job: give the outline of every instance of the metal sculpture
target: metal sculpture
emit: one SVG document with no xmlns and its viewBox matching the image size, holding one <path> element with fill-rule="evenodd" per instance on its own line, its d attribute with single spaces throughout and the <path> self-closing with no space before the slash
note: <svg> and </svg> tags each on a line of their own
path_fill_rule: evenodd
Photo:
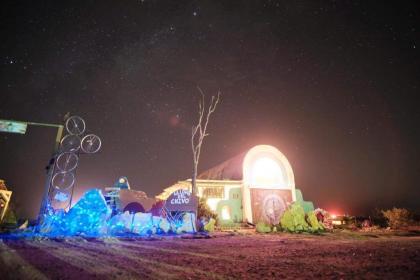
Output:
<svg viewBox="0 0 420 280">
<path fill-rule="evenodd" d="M 84 120 L 78 116 L 70 116 L 65 123 L 65 127 L 67 134 L 61 139 L 59 148 L 57 153 L 54 154 L 50 168 L 53 169 L 48 172 L 47 181 L 47 190 L 43 200 L 40 213 L 40 217 L 45 214 L 49 210 L 57 211 L 58 210 L 68 210 L 71 206 L 72 199 L 76 177 L 75 175 L 79 160 L 81 154 L 93 154 L 98 152 L 101 147 L 101 139 L 95 134 L 82 135 L 86 132 L 86 125 Z"/>
</svg>

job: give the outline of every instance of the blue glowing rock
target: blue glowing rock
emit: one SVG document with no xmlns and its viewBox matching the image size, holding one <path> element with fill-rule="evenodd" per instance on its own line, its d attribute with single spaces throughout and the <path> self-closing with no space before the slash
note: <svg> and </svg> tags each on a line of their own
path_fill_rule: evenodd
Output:
<svg viewBox="0 0 420 280">
<path fill-rule="evenodd" d="M 132 228 L 132 232 L 141 235 L 145 235 L 151 232 L 153 227 L 153 223 L 152 214 L 150 213 L 136 213 L 134 216 Z"/>
<path fill-rule="evenodd" d="M 112 212 L 107 205 L 102 192 L 98 189 L 91 189 L 85 193 L 82 197 L 68 212 L 65 216 L 66 235 L 79 235 L 96 236 L 106 234 L 107 230 L 107 224 L 106 222 Z"/>
<path fill-rule="evenodd" d="M 164 233 L 168 233 L 171 228 L 171 226 L 169 222 L 166 218 L 162 218 L 162 219 L 159 224 L 159 229 Z"/>
<path fill-rule="evenodd" d="M 159 227 L 162 220 L 162 217 L 158 216 L 152 216 L 152 230 L 153 234 L 157 233 L 159 231 Z"/>
<path fill-rule="evenodd" d="M 130 214 L 127 210 L 126 212 L 119 214 L 113 216 L 108 222 L 108 234 L 113 235 L 121 235 L 126 233 L 130 233 L 132 230 L 133 218 L 134 214 Z"/>
<path fill-rule="evenodd" d="M 179 233 L 183 232 L 190 233 L 196 232 L 195 220 L 195 214 L 193 213 L 185 213 L 183 216 L 182 220 L 182 224 L 179 228 L 178 226 L 176 232 Z"/>
<path fill-rule="evenodd" d="M 50 236 L 64 235 L 66 232 L 65 214 L 64 210 L 60 210 L 53 212 L 55 211 L 47 211 L 47 212 L 43 217 L 42 222 L 39 227 L 39 232 L 44 235 L 52 235 Z"/>
</svg>

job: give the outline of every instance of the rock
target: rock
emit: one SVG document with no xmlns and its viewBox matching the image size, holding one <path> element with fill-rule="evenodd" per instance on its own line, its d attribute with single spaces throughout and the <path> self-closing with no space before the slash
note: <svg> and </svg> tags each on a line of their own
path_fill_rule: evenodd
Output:
<svg viewBox="0 0 420 280">
<path fill-rule="evenodd" d="M 132 231 L 133 217 L 134 216 L 127 211 L 121 214 L 118 214 L 112 217 L 108 222 L 108 234 L 113 235 L 118 235 L 130 232 Z"/>
<path fill-rule="evenodd" d="M 154 227 L 159 228 L 159 225 L 162 220 L 162 217 L 158 216 L 152 216 L 152 223 Z"/>
<path fill-rule="evenodd" d="M 21 224 L 18 228 L 18 230 L 24 230 L 28 228 L 29 221 L 27 220 L 25 220 L 25 222 Z"/>
<path fill-rule="evenodd" d="M 61 210 L 55 212 L 51 210 L 46 213 L 42 218 L 42 222 L 38 227 L 39 232 L 44 235 L 56 236 L 57 235 L 63 235 L 67 230 L 65 222 L 65 214 L 64 210 L 59 209 Z"/>
<path fill-rule="evenodd" d="M 152 215 L 151 213 L 141 213 L 139 212 L 134 215 L 132 231 L 134 233 L 142 235 L 148 234 L 148 232 L 152 230 L 153 226 L 153 222 Z"/>
<path fill-rule="evenodd" d="M 65 214 L 64 219 L 67 232 L 66 235 L 73 235 L 82 234 L 90 236 L 94 236 L 101 235 L 106 233 L 106 222 L 109 217 L 111 212 L 106 203 L 101 191 L 98 189 L 93 189 L 86 192 L 78 202 Z"/>
<path fill-rule="evenodd" d="M 195 214 L 193 213 L 185 213 L 183 216 L 182 221 L 182 225 L 175 231 L 178 233 L 186 232 L 187 233 L 192 233 L 196 232 L 195 223 Z"/>
<path fill-rule="evenodd" d="M 158 216 L 152 216 L 152 234 L 156 234 L 159 230 L 159 226 L 162 219 L 162 217 Z"/>
<path fill-rule="evenodd" d="M 171 228 L 171 226 L 167 219 L 166 218 L 162 218 L 159 224 L 159 229 L 163 231 L 161 232 L 168 233 Z"/>
</svg>

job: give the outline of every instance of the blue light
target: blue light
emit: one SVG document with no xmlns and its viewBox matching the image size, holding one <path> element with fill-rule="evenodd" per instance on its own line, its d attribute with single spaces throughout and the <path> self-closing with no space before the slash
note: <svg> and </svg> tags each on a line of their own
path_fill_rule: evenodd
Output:
<svg viewBox="0 0 420 280">
<path fill-rule="evenodd" d="M 36 237 L 61 237 L 82 236 L 91 237 L 132 236 L 149 236 L 153 234 L 168 234 L 173 233 L 177 234 L 185 232 L 194 232 L 195 228 L 192 214 L 185 215 L 183 219 L 178 220 L 175 222 L 169 222 L 166 218 L 154 216 L 150 213 L 131 213 L 126 212 L 111 216 L 112 211 L 106 202 L 100 189 L 91 189 L 85 193 L 79 201 L 67 212 L 62 210 L 58 211 L 54 211 L 51 207 L 48 207 L 42 223 L 34 228 L 30 228 L 25 231 L 8 235 L 9 238 Z"/>
</svg>

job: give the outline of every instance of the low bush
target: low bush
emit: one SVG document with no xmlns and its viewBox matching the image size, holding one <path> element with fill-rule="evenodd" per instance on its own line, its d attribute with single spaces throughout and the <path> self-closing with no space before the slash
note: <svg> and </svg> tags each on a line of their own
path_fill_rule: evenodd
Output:
<svg viewBox="0 0 420 280">
<path fill-rule="evenodd" d="M 306 220 L 310 227 L 310 230 L 314 232 L 321 231 L 325 229 L 322 223 L 319 222 L 316 216 L 314 211 L 311 211 L 307 214 L 306 219 Z"/>
<path fill-rule="evenodd" d="M 388 221 L 383 214 L 383 211 L 377 208 L 375 208 L 370 214 L 370 218 L 372 222 L 372 224 L 380 227 L 384 228 L 388 226 Z"/>
<path fill-rule="evenodd" d="M 216 220 L 212 218 L 210 218 L 210 219 L 204 226 L 204 231 L 209 232 L 214 232 L 215 228 Z"/>
<path fill-rule="evenodd" d="M 309 231 L 309 226 L 305 219 L 305 215 L 304 210 L 300 204 L 296 203 L 294 203 L 286 210 L 280 220 L 280 224 L 282 229 L 290 232 L 300 232 Z"/>
<path fill-rule="evenodd" d="M 268 233 L 272 231 L 271 228 L 271 226 L 266 224 L 263 222 L 258 222 L 256 226 L 256 231 L 259 233 Z"/>
<path fill-rule="evenodd" d="M 383 210 L 382 212 L 383 216 L 387 219 L 388 223 L 388 226 L 393 229 L 397 229 L 408 226 L 410 222 L 410 213 L 407 209 L 403 208 L 398 208 L 394 207 L 394 208 L 387 210 Z"/>
</svg>

